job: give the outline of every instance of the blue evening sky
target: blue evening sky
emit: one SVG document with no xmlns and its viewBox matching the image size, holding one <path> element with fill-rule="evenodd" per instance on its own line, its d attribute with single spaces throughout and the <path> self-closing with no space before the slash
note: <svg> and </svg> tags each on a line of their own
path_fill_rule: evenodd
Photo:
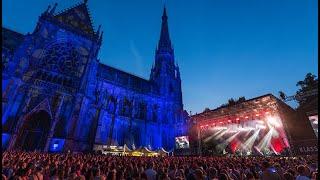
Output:
<svg viewBox="0 0 320 180">
<path fill-rule="evenodd" d="M 318 74 L 318 4 L 317 0 L 166 0 L 170 35 L 175 49 L 175 60 L 179 63 L 181 74 L 184 106 L 187 111 L 198 112 L 202 112 L 205 107 L 214 108 L 226 102 L 231 97 L 236 98 L 243 95 L 248 99 L 268 93 L 278 96 L 278 91 L 281 90 L 290 95 L 294 94 L 297 89 L 296 82 L 303 79 L 307 72 Z M 154 56 L 155 49 L 159 36 L 164 0 L 89 0 L 88 4 L 95 28 L 101 23 L 104 32 L 103 43 L 99 56 L 102 62 L 120 69 L 148 79 Z M 60 11 L 82 1 L 76 0 L 3 0 L 3 26 L 7 27 L 22 33 L 32 32 L 40 14 L 50 5 L 58 3 L 57 11 Z M 294 106 L 294 102 L 289 104 Z"/>
</svg>

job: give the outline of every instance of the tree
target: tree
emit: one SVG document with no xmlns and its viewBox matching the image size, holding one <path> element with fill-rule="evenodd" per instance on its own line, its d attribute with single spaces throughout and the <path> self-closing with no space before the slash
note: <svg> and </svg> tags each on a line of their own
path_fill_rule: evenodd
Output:
<svg viewBox="0 0 320 180">
<path fill-rule="evenodd" d="M 243 96 L 239 97 L 239 98 L 237 102 L 238 103 L 240 103 L 246 101 L 245 97 Z"/>
<path fill-rule="evenodd" d="M 315 75 L 314 75 L 311 73 L 307 73 L 304 80 L 300 81 L 297 82 L 296 86 L 300 87 L 299 88 L 295 95 L 295 99 L 299 104 L 299 106 L 302 106 L 316 99 L 317 99 L 317 94 L 311 95 L 310 96 L 310 92 L 317 90 L 318 84 L 318 80 Z M 286 100 L 287 98 L 286 94 L 282 91 L 279 91 L 279 96 L 282 100 Z"/>
<path fill-rule="evenodd" d="M 228 102 L 227 106 L 230 106 L 235 104 L 237 102 L 232 98 L 228 100 Z"/>
<path fill-rule="evenodd" d="M 236 100 L 232 98 L 231 97 L 228 101 L 228 103 L 224 104 L 223 104 L 219 107 L 226 107 L 235 105 L 246 101 L 245 97 L 243 96 L 242 96 L 237 99 L 239 100 Z"/>
<path fill-rule="evenodd" d="M 279 91 L 279 95 L 282 100 L 284 101 L 286 98 L 286 96 L 284 92 L 283 91 Z"/>
<path fill-rule="evenodd" d="M 318 88 L 318 80 L 315 75 L 314 75 L 311 73 L 307 73 L 304 80 L 296 82 L 298 83 L 295 85 L 301 88 L 296 92 L 296 96 L 303 96 L 307 94 L 309 92 Z M 301 106 L 307 104 L 307 103 L 313 101 L 311 100 L 317 99 L 317 94 L 310 96 L 305 96 L 307 97 L 297 99 L 299 106 Z"/>
<path fill-rule="evenodd" d="M 211 110 L 207 107 L 206 107 L 203 112 L 209 112 Z"/>
<path fill-rule="evenodd" d="M 296 94 L 301 93 L 312 90 L 317 88 L 318 83 L 318 79 L 316 79 L 316 76 L 310 73 L 308 73 L 303 81 L 298 81 L 296 85 L 296 86 L 300 86 L 300 89 L 296 92 L 298 93 Z"/>
</svg>

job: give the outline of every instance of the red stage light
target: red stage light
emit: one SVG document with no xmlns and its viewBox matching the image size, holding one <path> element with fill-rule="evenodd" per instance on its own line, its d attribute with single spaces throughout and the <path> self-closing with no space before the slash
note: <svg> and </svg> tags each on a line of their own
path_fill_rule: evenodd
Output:
<svg viewBox="0 0 320 180">
<path fill-rule="evenodd" d="M 277 153 L 281 153 L 281 152 L 284 148 L 284 146 L 280 138 L 272 138 L 271 140 L 271 144 L 273 147 L 273 148 Z"/>
<path fill-rule="evenodd" d="M 236 153 L 235 152 L 237 149 L 239 144 L 240 144 L 238 140 L 237 139 L 233 139 L 230 143 L 230 148 L 231 146 L 232 153 Z"/>
</svg>

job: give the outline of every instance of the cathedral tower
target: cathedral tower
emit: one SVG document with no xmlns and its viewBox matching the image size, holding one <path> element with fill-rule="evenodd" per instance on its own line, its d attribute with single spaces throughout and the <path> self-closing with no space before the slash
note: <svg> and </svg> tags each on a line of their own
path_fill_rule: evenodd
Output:
<svg viewBox="0 0 320 180">
<path fill-rule="evenodd" d="M 180 74 L 178 65 L 175 65 L 174 56 L 174 49 L 173 49 L 169 34 L 168 21 L 167 13 L 166 12 L 166 8 L 164 7 L 162 18 L 162 22 L 159 42 L 156 50 L 154 67 L 153 65 L 150 76 L 150 80 L 156 84 L 159 89 L 161 95 L 165 97 L 167 100 L 172 101 L 179 104 L 179 108 L 183 109 L 182 101 L 181 84 Z"/>
<path fill-rule="evenodd" d="M 161 27 L 160 38 L 156 50 L 155 57 L 155 61 L 153 66 L 151 70 L 150 78 L 150 82 L 155 86 L 159 93 L 164 103 L 164 105 L 160 114 L 162 115 L 160 124 L 162 144 L 162 147 L 166 147 L 168 149 L 173 149 L 175 141 L 174 142 L 175 137 L 185 134 L 185 120 L 183 108 L 182 97 L 181 82 L 179 68 L 175 63 L 174 54 L 174 50 L 170 38 L 168 24 L 168 18 L 165 6 L 164 8 L 162 18 L 162 23 Z"/>
</svg>

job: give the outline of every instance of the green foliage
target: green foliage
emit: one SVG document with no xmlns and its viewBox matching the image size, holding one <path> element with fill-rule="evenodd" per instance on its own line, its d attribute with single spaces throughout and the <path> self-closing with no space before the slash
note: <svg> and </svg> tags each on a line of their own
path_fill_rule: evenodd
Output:
<svg viewBox="0 0 320 180">
<path fill-rule="evenodd" d="M 304 80 L 300 81 L 297 82 L 296 86 L 300 87 L 299 88 L 297 92 L 296 91 L 296 96 L 305 97 L 303 98 L 298 98 L 297 100 L 299 104 L 299 106 L 305 105 L 306 103 L 310 102 L 316 98 L 317 98 L 317 94 L 315 95 L 308 96 L 307 93 L 318 88 L 318 80 L 315 75 L 314 75 L 311 73 L 307 73 Z"/>
<path fill-rule="evenodd" d="M 287 96 L 286 95 L 283 91 L 279 91 L 279 95 L 282 100 L 284 101 L 285 100 Z"/>
<path fill-rule="evenodd" d="M 242 96 L 240 97 L 236 100 L 232 98 L 231 98 L 227 101 L 229 102 L 220 106 L 221 107 L 226 107 L 235 105 L 243 102 L 247 100 L 244 98 L 246 97 Z"/>
<path fill-rule="evenodd" d="M 295 95 L 295 99 L 299 104 L 299 106 L 305 105 L 306 104 L 317 98 L 317 94 L 311 95 L 310 94 L 311 91 L 317 90 L 318 86 L 318 80 L 315 75 L 314 75 L 311 73 L 307 73 L 304 80 L 298 81 L 296 85 L 296 86 L 300 87 L 299 88 Z M 283 101 L 287 99 L 287 95 L 282 91 L 279 91 L 279 96 Z"/>
<path fill-rule="evenodd" d="M 207 107 L 208 108 L 205 108 L 203 112 L 207 112 L 211 110 Z"/>
</svg>

